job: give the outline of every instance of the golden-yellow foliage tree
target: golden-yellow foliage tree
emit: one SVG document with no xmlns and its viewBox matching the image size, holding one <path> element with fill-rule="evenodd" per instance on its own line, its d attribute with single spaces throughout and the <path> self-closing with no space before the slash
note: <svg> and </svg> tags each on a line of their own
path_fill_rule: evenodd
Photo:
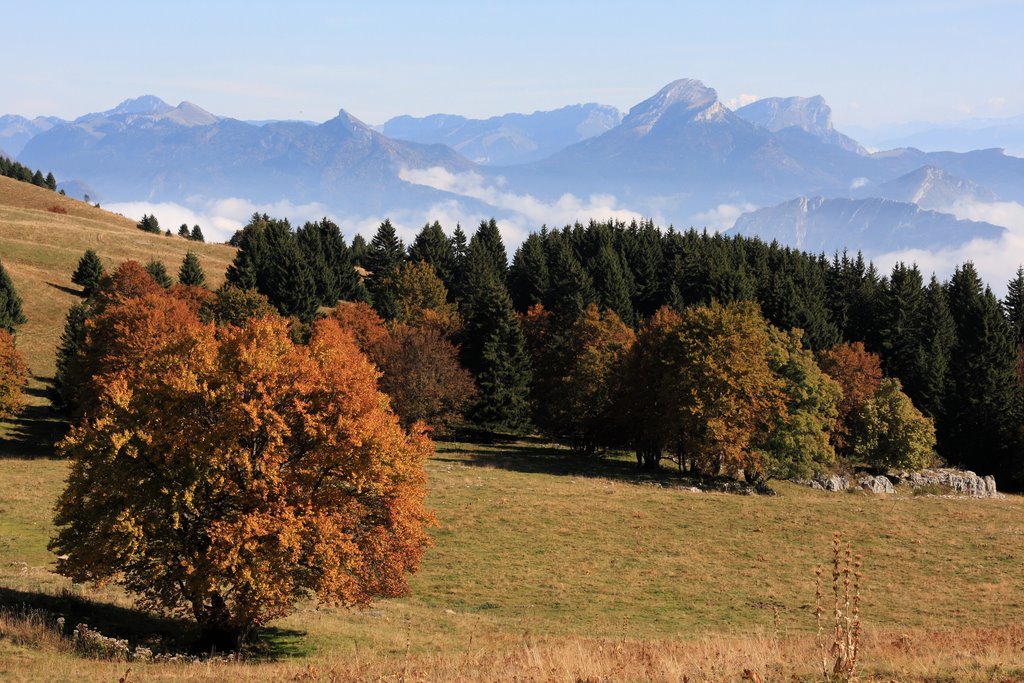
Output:
<svg viewBox="0 0 1024 683">
<path fill-rule="evenodd" d="M 782 381 L 769 365 L 768 354 L 771 341 L 768 326 L 754 303 L 738 302 L 725 306 L 714 303 L 710 306 L 686 309 L 671 345 L 678 345 L 676 372 L 676 410 L 680 456 L 691 460 L 696 470 L 707 475 L 723 474 L 734 477 L 742 472 L 748 480 L 760 478 L 764 473 L 764 462 L 753 445 L 757 437 L 773 428 L 779 417 L 787 413 Z"/>
<path fill-rule="evenodd" d="M 95 343 L 120 335 L 116 344 L 102 346 L 95 401 L 59 447 L 71 464 L 68 483 L 56 507 L 57 532 L 49 547 L 61 557 L 57 570 L 77 581 L 120 582 L 147 607 L 191 614 L 203 628 L 203 646 L 236 647 L 267 621 L 286 614 L 298 598 L 311 593 L 327 603 L 360 606 L 376 596 L 398 596 L 407 591 L 407 573 L 414 571 L 429 540 L 423 528 L 433 519 L 423 506 L 426 484 L 423 464 L 432 446 L 423 433 L 405 433 L 377 387 L 377 371 L 335 319 L 315 322 L 308 346 L 292 342 L 285 322 L 278 317 L 253 318 L 247 325 L 219 327 L 201 322 L 195 304 L 163 289 L 109 303 L 92 323 Z"/>
</svg>

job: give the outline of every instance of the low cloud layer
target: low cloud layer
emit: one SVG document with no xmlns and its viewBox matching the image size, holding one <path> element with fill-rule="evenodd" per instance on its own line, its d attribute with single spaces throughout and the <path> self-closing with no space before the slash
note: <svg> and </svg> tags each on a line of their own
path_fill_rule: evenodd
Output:
<svg viewBox="0 0 1024 683">
<path fill-rule="evenodd" d="M 755 210 L 757 206 L 749 203 L 733 204 L 724 204 L 694 215 L 690 221 L 694 228 L 707 228 L 716 232 L 720 232 L 732 228 L 738 217 L 744 213 Z"/>
<path fill-rule="evenodd" d="M 411 183 L 425 186 L 478 200 L 509 214 L 503 221 L 503 238 L 511 245 L 519 244 L 531 230 L 538 230 L 543 224 L 560 227 L 577 221 L 600 220 L 620 220 L 626 222 L 643 219 L 644 215 L 640 212 L 619 206 L 616 196 L 605 194 L 595 194 L 583 199 L 567 193 L 554 202 L 545 202 L 531 195 L 511 192 L 501 186 L 500 182 L 489 182 L 487 178 L 475 172 L 453 173 L 441 167 L 433 167 L 424 169 L 403 169 L 399 174 L 401 179 Z"/>
<path fill-rule="evenodd" d="M 295 225 L 301 225 L 304 221 L 316 220 L 328 214 L 327 209 L 320 203 L 299 204 L 283 201 L 261 204 L 238 198 L 222 198 L 190 202 L 184 205 L 175 203 L 126 202 L 103 205 L 106 209 L 136 220 L 141 219 L 142 214 L 151 214 L 157 217 L 162 229 L 176 232 L 179 226 L 184 223 L 190 226 L 199 224 L 208 242 L 225 242 L 240 228 L 248 222 L 253 213 L 265 213 L 274 217 L 287 218 Z"/>
<path fill-rule="evenodd" d="M 974 240 L 954 248 L 937 250 L 906 250 L 884 254 L 873 259 L 882 270 L 889 269 L 897 262 L 917 263 L 927 278 L 933 272 L 941 279 L 948 278 L 957 266 L 967 261 L 972 261 L 984 281 L 991 286 L 996 295 L 1002 297 L 1005 293 L 1007 284 L 1024 260 L 1024 205 L 1014 202 L 972 202 L 960 201 L 943 210 L 961 219 L 987 222 L 1007 228 L 1007 232 L 1000 238 L 993 240 Z"/>
</svg>

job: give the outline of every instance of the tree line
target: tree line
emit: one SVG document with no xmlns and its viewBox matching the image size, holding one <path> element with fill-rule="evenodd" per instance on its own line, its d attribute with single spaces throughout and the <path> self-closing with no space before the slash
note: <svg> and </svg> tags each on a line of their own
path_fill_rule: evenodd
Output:
<svg viewBox="0 0 1024 683">
<path fill-rule="evenodd" d="M 592 305 L 615 316 L 635 333 L 663 307 L 681 314 L 696 306 L 753 302 L 768 325 L 783 331 L 802 330 L 801 344 L 817 357 L 839 344 L 857 344 L 878 357 L 883 374 L 900 382 L 902 393 L 936 426 L 937 452 L 946 462 L 999 476 L 1008 486 L 1023 483 L 1020 426 L 1022 418 L 1018 358 L 1024 335 L 1024 271 L 1018 272 L 1001 302 L 981 280 L 972 263 L 963 263 L 945 283 L 903 262 L 884 275 L 859 254 L 814 255 L 753 238 L 657 228 L 651 221 L 578 224 L 531 233 L 510 259 L 495 221 L 483 221 L 470 238 L 458 225 L 449 236 L 438 223 L 427 224 L 407 247 L 386 220 L 368 243 L 357 235 L 349 245 L 328 219 L 292 230 L 286 222 L 258 215 L 231 240 L 240 250 L 227 279 L 265 293 L 282 314 L 312 321 L 321 306 L 333 307 L 338 299 L 368 302 L 385 322 L 396 319 L 402 300 L 395 277 L 405 263 L 430 264 L 462 322 L 450 340 L 459 347 L 462 365 L 473 374 L 479 391 L 469 416 L 481 428 L 515 432 L 550 423 L 551 401 L 540 401 L 533 376 L 537 359 L 530 354 L 525 325 L 530 308 L 540 304 L 563 334 Z"/>
<path fill-rule="evenodd" d="M 44 176 L 39 169 L 34 171 L 30 168 L 12 159 L 10 159 L 0 154 L 0 176 L 11 178 L 53 191 L 57 191 L 57 182 L 52 172 L 49 172 Z"/>
</svg>

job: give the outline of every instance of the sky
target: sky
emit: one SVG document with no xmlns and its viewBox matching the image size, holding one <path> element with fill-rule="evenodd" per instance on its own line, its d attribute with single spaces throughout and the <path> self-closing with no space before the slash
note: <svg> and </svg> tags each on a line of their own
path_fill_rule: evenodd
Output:
<svg viewBox="0 0 1024 683">
<path fill-rule="evenodd" d="M 1024 2 L 995 0 L 719 2 L 492 1 L 292 2 L 181 0 L 174 3 L 96 2 L 3 3 L 6 68 L 0 70 L 0 114 L 75 116 L 108 109 L 127 98 L 153 93 L 174 104 L 187 99 L 218 115 L 247 119 L 329 120 L 341 107 L 367 123 L 378 124 L 399 114 L 456 113 L 474 117 L 550 109 L 578 102 L 601 102 L 626 110 L 676 78 L 698 78 L 716 89 L 727 104 L 740 104 L 756 97 L 822 94 L 833 108 L 836 126 L 874 127 L 912 121 L 951 121 L 969 118 L 1024 115 L 1024 43 L 1018 36 L 1024 21 Z"/>
</svg>

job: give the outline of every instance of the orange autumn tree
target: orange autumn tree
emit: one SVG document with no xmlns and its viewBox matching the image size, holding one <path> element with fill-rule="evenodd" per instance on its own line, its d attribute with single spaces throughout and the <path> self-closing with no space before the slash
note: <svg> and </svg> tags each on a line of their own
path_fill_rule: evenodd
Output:
<svg viewBox="0 0 1024 683">
<path fill-rule="evenodd" d="M 286 322 L 275 316 L 219 328 L 200 320 L 195 304 L 163 290 L 112 303 L 92 322 L 94 339 L 109 339 L 115 329 L 124 336 L 105 351 L 96 382 L 97 396 L 58 449 L 72 463 L 67 484 L 56 506 L 57 532 L 49 547 L 60 556 L 57 570 L 77 581 L 121 583 L 148 608 L 191 614 L 202 627 L 202 647 L 235 648 L 252 636 L 256 628 L 287 613 L 298 598 L 311 594 L 329 604 L 362 605 L 377 596 L 399 596 L 407 591 L 407 573 L 414 571 L 429 540 L 423 528 L 433 519 L 423 506 L 427 486 L 423 465 L 432 445 L 420 430 L 405 433 L 376 386 L 377 372 L 334 319 L 315 322 L 308 346 L 291 341 Z"/>
<path fill-rule="evenodd" d="M 15 415 L 21 410 L 23 403 L 23 395 L 22 390 L 28 378 L 28 370 L 22 355 L 16 348 L 14 337 L 8 332 L 0 329 L 0 419 L 9 418 Z"/>
</svg>

